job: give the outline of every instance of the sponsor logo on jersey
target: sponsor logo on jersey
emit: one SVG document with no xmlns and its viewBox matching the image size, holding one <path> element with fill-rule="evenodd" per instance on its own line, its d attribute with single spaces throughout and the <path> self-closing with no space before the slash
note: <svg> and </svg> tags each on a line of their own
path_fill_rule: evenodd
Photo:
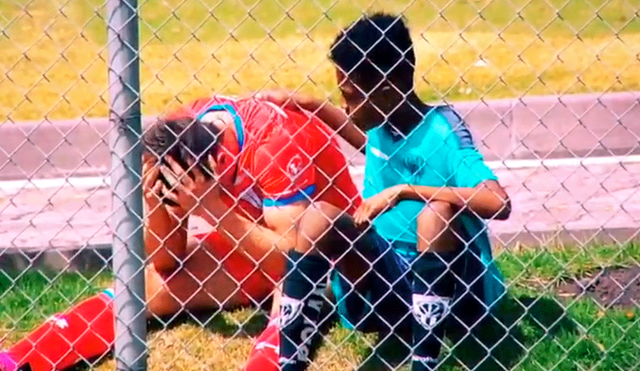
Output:
<svg viewBox="0 0 640 371">
<path fill-rule="evenodd" d="M 301 157 L 298 153 L 292 157 L 287 165 L 287 166 L 286 170 L 291 179 L 295 179 L 300 173 L 303 169 L 303 162 Z"/>
</svg>

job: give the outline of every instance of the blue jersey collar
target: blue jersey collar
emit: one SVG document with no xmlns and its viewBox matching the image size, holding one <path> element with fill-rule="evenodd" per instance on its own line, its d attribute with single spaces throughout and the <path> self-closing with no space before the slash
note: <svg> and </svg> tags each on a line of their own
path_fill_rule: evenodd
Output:
<svg viewBox="0 0 640 371">
<path fill-rule="evenodd" d="M 234 123 L 237 135 L 239 147 L 240 151 L 242 151 L 244 144 L 244 131 L 241 118 L 233 106 L 229 104 L 216 104 L 209 107 L 196 118 L 200 121 L 204 115 L 210 112 L 215 111 L 226 111 L 232 115 L 234 120 Z"/>
</svg>

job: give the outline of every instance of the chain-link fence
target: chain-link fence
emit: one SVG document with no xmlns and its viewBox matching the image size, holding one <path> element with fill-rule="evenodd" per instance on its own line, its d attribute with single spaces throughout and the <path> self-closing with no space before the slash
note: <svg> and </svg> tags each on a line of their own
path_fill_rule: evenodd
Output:
<svg viewBox="0 0 640 371">
<path fill-rule="evenodd" d="M 0 2 L 0 131 L 0 241 L 0 370 L 129 369 L 299 370 L 309 361 L 311 369 L 348 370 L 627 370 L 640 369 L 640 249 L 637 242 L 640 220 L 639 1 L 570 0 L 412 1 L 236 1 L 12 0 Z M 398 18 L 373 15 L 380 11 L 405 17 L 411 40 Z"/>
</svg>

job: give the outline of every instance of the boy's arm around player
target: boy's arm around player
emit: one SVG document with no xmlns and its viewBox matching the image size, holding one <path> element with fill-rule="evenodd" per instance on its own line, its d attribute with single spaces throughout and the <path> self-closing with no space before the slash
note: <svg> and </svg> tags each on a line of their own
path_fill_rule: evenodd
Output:
<svg viewBox="0 0 640 371">
<path fill-rule="evenodd" d="M 330 102 L 326 100 L 319 100 L 305 95 L 297 94 L 284 90 L 271 90 L 256 94 L 256 98 L 266 100 L 285 108 L 303 110 L 312 113 L 355 148 L 364 154 L 366 142 L 366 135 L 352 123 L 345 111 L 335 106 Z"/>
<path fill-rule="evenodd" d="M 437 201 L 447 202 L 462 210 L 466 209 L 476 214 L 483 219 L 492 219 L 503 220 L 509 217 L 511 209 L 511 204 L 505 189 L 495 180 L 484 180 L 474 187 L 434 187 L 418 185 L 403 184 L 392 187 L 364 201 L 354 216 L 358 223 L 373 219 L 377 215 L 402 200 Z M 274 90 L 261 93 L 256 97 L 284 106 L 306 110 L 313 113 L 332 129 L 358 150 L 363 151 L 366 141 L 366 135 L 352 123 L 346 113 L 325 100 L 320 100 L 310 97 L 292 93 L 284 90 Z M 455 153 L 453 161 L 463 165 L 467 159 L 459 153 Z"/>
</svg>

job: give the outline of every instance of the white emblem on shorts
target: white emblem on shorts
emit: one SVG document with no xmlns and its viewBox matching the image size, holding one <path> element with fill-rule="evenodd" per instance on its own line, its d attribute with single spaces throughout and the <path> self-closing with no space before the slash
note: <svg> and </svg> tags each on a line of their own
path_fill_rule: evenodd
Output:
<svg viewBox="0 0 640 371">
<path fill-rule="evenodd" d="M 281 299 L 280 307 L 279 322 L 279 328 L 283 328 L 287 326 L 293 322 L 297 317 L 301 315 L 304 306 L 304 302 L 300 300 L 289 297 L 283 296 Z"/>
<path fill-rule="evenodd" d="M 299 154 L 296 154 L 296 155 L 292 157 L 287 166 L 287 171 L 288 173 L 292 178 L 295 177 L 301 172 L 302 168 L 302 160 Z"/>
<path fill-rule="evenodd" d="M 442 297 L 430 295 L 422 295 L 414 294 L 412 297 L 412 309 L 413 315 L 417 322 L 426 329 L 430 330 L 434 327 L 444 318 L 450 313 L 450 304 L 451 298 Z"/>
</svg>

